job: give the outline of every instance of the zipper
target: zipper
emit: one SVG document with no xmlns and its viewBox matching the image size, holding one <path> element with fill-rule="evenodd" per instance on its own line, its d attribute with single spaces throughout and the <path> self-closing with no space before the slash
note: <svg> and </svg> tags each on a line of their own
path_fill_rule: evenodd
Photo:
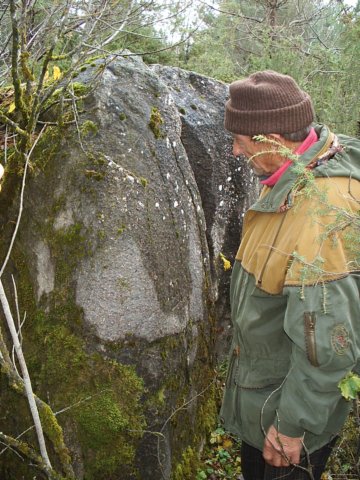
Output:
<svg viewBox="0 0 360 480">
<path fill-rule="evenodd" d="M 227 372 L 225 381 L 225 385 L 227 388 L 231 388 L 235 385 L 235 381 L 236 373 L 238 369 L 238 358 L 240 354 L 240 346 L 236 345 L 232 350 L 230 359 Z"/>
<path fill-rule="evenodd" d="M 311 364 L 315 367 L 319 367 L 318 358 L 317 360 L 316 344 L 315 329 L 316 321 L 316 317 L 315 312 L 304 312 L 304 323 L 305 341 L 307 356 Z"/>
</svg>

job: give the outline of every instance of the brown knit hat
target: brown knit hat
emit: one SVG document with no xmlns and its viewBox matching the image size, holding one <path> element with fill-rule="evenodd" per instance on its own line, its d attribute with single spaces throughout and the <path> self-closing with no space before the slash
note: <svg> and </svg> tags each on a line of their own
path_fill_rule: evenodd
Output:
<svg viewBox="0 0 360 480">
<path fill-rule="evenodd" d="M 314 110 L 310 96 L 300 89 L 292 77 L 268 70 L 254 73 L 245 79 L 233 82 L 230 86 L 230 100 L 226 103 L 225 120 L 225 128 L 231 132 L 251 136 L 258 134 L 276 133 L 280 134 L 296 132 L 311 124 L 314 119 Z"/>
</svg>

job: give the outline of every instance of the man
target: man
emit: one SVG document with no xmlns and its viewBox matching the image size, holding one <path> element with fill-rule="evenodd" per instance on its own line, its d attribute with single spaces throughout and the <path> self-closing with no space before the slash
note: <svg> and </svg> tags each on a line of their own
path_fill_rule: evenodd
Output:
<svg viewBox="0 0 360 480">
<path fill-rule="evenodd" d="M 225 126 L 234 135 L 233 155 L 247 157 L 263 185 L 259 200 L 249 209 L 244 220 L 242 241 L 234 264 L 230 291 L 233 327 L 233 339 L 225 391 L 220 415 L 226 429 L 242 438 L 242 469 L 245 480 L 296 479 L 320 479 L 332 447 L 349 411 L 350 403 L 342 397 L 338 384 L 351 371 L 360 371 L 360 347 L 359 256 L 355 246 L 360 233 L 354 222 L 359 209 L 360 193 L 360 141 L 343 135 L 337 137 L 324 125 L 313 125 L 314 111 L 310 97 L 302 91 L 291 77 L 271 71 L 263 71 L 230 85 L 230 98 L 226 105 Z"/>
</svg>

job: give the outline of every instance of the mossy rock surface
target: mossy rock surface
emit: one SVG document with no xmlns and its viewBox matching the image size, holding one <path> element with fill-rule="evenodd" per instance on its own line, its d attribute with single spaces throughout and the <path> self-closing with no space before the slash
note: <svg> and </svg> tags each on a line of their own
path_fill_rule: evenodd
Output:
<svg viewBox="0 0 360 480">
<path fill-rule="evenodd" d="M 213 388 L 214 342 L 215 322 L 212 312 L 214 293 L 201 199 L 194 175 L 181 140 L 181 120 L 169 90 L 139 59 L 120 59 L 106 67 L 96 89 L 82 104 L 86 114 L 81 116 L 82 148 L 78 141 L 78 132 L 70 128 L 49 130 L 42 146 L 34 152 L 33 167 L 27 186 L 21 227 L 4 281 L 11 297 L 11 272 L 17 281 L 21 312 L 27 311 L 27 319 L 23 328 L 24 348 L 36 392 L 57 412 L 64 410 L 58 417 L 71 453 L 77 478 L 91 480 L 171 479 L 176 471 L 193 468 L 206 433 L 216 417 Z M 30 420 L 24 405 L 6 387 L 0 400 L 2 407 L 10 397 L 19 415 L 8 409 L 4 426 L 19 434 L 29 426 Z M 0 461 L 0 471 L 8 474 L 10 464 L 16 480 L 35 472 L 27 465 L 19 465 L 18 459 L 9 452 Z M 7 204 L 8 218 L 4 220 L 4 240 L 9 237 L 17 207 Z M 77 76 L 77 82 L 86 84 L 91 71 L 91 66 Z M 149 125 L 155 113 L 159 135 Z M 57 456 L 49 449 L 55 465 Z M 190 449 L 195 460 L 188 461 Z M 30 433 L 27 440 L 34 442 Z"/>
</svg>

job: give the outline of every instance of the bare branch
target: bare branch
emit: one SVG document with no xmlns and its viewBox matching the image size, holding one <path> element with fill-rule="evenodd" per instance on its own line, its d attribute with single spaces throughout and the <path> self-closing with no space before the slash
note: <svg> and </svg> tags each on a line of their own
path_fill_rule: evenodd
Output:
<svg viewBox="0 0 360 480">
<path fill-rule="evenodd" d="M 34 394 L 32 388 L 31 381 L 22 349 L 16 330 L 15 324 L 11 312 L 10 308 L 1 280 L 0 281 L 0 301 L 2 305 L 7 324 L 11 334 L 12 339 L 20 366 L 22 373 L 25 389 L 31 413 L 33 418 L 36 431 L 41 454 L 43 461 L 48 469 L 51 471 L 52 467 L 50 461 L 47 451 L 44 435 L 40 418 L 36 403 L 34 398 Z"/>
<path fill-rule="evenodd" d="M 22 214 L 23 210 L 24 193 L 26 181 L 26 177 L 30 158 L 35 147 L 37 143 L 41 137 L 46 127 L 43 128 L 38 136 L 35 140 L 29 152 L 26 156 L 26 161 L 24 166 L 24 170 L 21 190 L 20 197 L 20 201 L 19 210 L 15 227 L 10 244 L 8 251 L 0 271 L 0 280 L 2 276 L 7 264 L 11 254 L 12 250 L 17 234 Z"/>
</svg>

